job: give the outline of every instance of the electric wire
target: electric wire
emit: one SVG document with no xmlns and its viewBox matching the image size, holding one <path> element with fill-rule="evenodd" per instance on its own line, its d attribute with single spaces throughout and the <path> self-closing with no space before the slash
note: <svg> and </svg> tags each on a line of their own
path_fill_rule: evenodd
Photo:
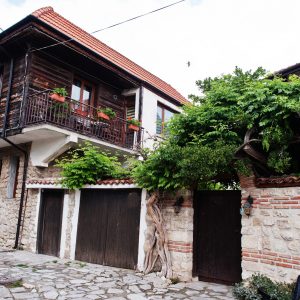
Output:
<svg viewBox="0 0 300 300">
<path fill-rule="evenodd" d="M 109 29 L 120 25 L 137 19 L 148 15 L 162 10 L 178 4 L 187 0 L 179 0 L 179 1 L 171 3 L 172 4 L 167 5 L 151 11 L 145 13 L 131 18 L 125 20 L 106 27 L 99 29 L 95 30 L 89 34 L 93 34 Z M 58 45 L 62 45 L 71 41 L 75 40 L 75 38 L 71 38 L 69 39 L 55 43 L 54 43 L 50 45 L 35 49 L 32 49 L 31 52 L 39 51 L 42 50 L 50 48 Z"/>
</svg>

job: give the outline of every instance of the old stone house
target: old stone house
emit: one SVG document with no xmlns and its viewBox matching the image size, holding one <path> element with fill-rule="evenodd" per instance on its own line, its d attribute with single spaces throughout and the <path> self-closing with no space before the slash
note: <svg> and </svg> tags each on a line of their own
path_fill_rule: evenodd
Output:
<svg viewBox="0 0 300 300">
<path fill-rule="evenodd" d="M 153 225 L 146 213 L 147 191 L 139 189 L 130 179 L 100 181 L 81 190 L 69 191 L 58 185 L 59 171 L 52 163 L 59 155 L 85 141 L 89 141 L 103 149 L 135 156 L 137 147 L 144 146 L 151 147 L 149 136 L 160 135 L 164 129 L 164 123 L 175 113 L 179 113 L 187 100 L 168 84 L 101 42 L 58 14 L 50 6 L 36 11 L 0 34 L 0 247 L 21 247 L 30 251 L 101 264 L 143 270 L 145 251 Z M 300 196 L 299 177 L 272 178 L 240 177 L 241 191 L 181 191 L 175 194 L 165 194 L 160 204 L 167 229 L 168 245 L 172 260 L 173 276 L 183 280 L 190 280 L 194 277 L 215 282 L 232 283 L 248 277 L 255 272 L 261 272 L 279 281 L 292 281 L 300 272 Z M 116 119 L 103 122 L 96 117 L 98 107 L 110 107 L 118 114 Z M 57 87 L 65 87 L 69 95 L 62 106 L 50 98 L 51 90 Z M 139 131 L 130 131 L 127 120 L 130 116 L 142 121 Z M 250 195 L 254 201 L 249 215 L 239 212 Z M 286 71 L 285 75 L 298 71 L 293 68 Z"/>
<path fill-rule="evenodd" d="M 118 180 L 100 181 L 96 186 L 87 186 L 84 190 L 69 191 L 62 188 L 57 182 L 59 171 L 54 165 L 54 160 L 69 149 L 87 141 L 103 149 L 120 156 L 124 154 L 136 156 L 138 147 L 143 146 L 152 147 L 150 137 L 163 134 L 165 123 L 175 113 L 179 113 L 187 100 L 170 85 L 95 38 L 58 14 L 50 6 L 38 10 L 0 34 L 0 129 L 1 133 L 0 146 L 0 247 L 20 247 L 35 252 L 108 265 L 136 269 L 143 269 L 143 262 L 146 224 L 145 211 L 146 192 L 139 189 L 129 180 Z M 62 104 L 52 99 L 51 92 L 53 88 L 65 88 L 69 95 Z M 97 109 L 109 107 L 116 113 L 117 117 L 108 121 L 97 118 Z M 186 255 L 177 244 L 187 244 L 180 234 L 170 241 L 175 255 Z M 141 125 L 136 132 L 130 128 L 129 117 L 141 121 Z"/>
</svg>

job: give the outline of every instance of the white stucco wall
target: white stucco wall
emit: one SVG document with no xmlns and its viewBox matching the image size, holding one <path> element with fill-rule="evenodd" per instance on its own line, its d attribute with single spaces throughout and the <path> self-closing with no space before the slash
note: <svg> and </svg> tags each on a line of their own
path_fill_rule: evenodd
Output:
<svg viewBox="0 0 300 300">
<path fill-rule="evenodd" d="M 181 108 L 175 105 L 161 97 L 157 95 L 151 91 L 145 88 L 143 88 L 143 97 L 142 120 L 142 125 L 145 129 L 144 136 L 144 147 L 152 148 L 153 144 L 153 140 L 150 138 L 155 136 L 156 134 L 156 120 L 157 106 L 158 102 L 164 105 L 172 110 L 179 112 L 181 112 Z"/>
</svg>

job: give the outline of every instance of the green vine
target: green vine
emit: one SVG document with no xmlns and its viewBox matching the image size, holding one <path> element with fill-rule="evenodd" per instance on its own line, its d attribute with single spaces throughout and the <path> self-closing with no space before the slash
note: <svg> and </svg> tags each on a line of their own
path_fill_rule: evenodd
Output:
<svg viewBox="0 0 300 300">
<path fill-rule="evenodd" d="M 71 151 L 65 156 L 63 158 L 56 160 L 56 166 L 61 168 L 61 176 L 62 178 L 60 182 L 64 187 L 71 189 L 77 189 L 82 188 L 86 184 L 95 184 L 98 180 L 116 178 L 120 178 L 128 175 L 121 166 L 116 157 L 107 155 L 107 153 L 99 151 L 97 147 L 93 146 L 88 142 L 79 148 Z"/>
</svg>

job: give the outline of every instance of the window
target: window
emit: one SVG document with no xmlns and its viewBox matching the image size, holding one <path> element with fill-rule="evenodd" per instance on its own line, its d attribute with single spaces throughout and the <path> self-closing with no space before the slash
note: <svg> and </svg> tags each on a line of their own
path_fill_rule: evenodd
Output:
<svg viewBox="0 0 300 300">
<path fill-rule="evenodd" d="M 19 166 L 19 157 L 17 156 L 12 156 L 10 160 L 9 175 L 7 187 L 7 198 L 15 198 L 16 196 L 16 192 L 18 180 Z"/>
<path fill-rule="evenodd" d="M 156 128 L 156 133 L 159 134 L 166 134 L 166 123 L 171 119 L 174 114 L 174 112 L 159 104 L 158 103 L 157 109 Z"/>
<path fill-rule="evenodd" d="M 83 80 L 75 79 L 73 82 L 71 95 L 71 99 L 77 101 L 74 106 L 75 111 L 76 110 L 88 112 L 89 108 L 88 106 L 93 104 L 94 90 L 94 89 L 93 85 Z"/>
</svg>

